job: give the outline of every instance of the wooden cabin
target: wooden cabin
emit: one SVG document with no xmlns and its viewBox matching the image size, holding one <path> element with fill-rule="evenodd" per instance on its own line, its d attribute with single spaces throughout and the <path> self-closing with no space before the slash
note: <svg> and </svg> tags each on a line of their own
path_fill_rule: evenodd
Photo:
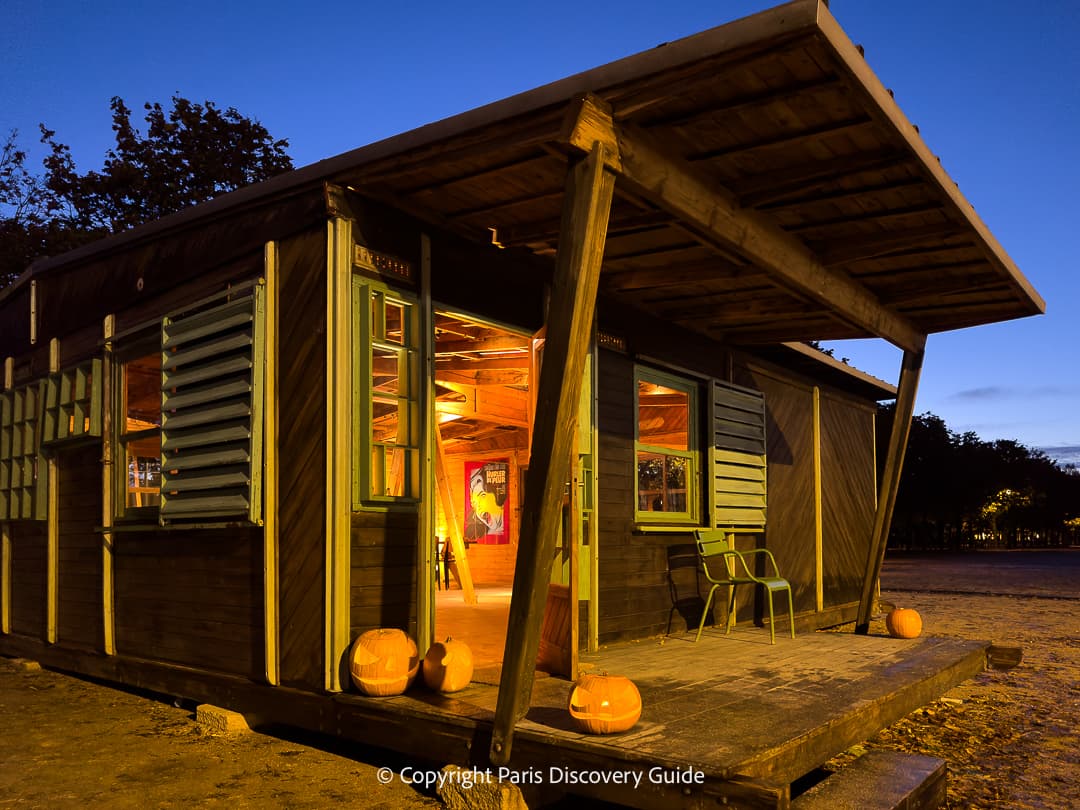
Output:
<svg viewBox="0 0 1080 810">
<path fill-rule="evenodd" d="M 642 745 L 609 748 L 541 727 L 528 713 L 536 663 L 570 675 L 625 640 L 683 636 L 699 619 L 699 586 L 678 581 L 669 560 L 697 528 L 729 528 L 740 546 L 769 548 L 792 587 L 800 640 L 784 666 L 814 658 L 815 628 L 869 621 L 927 334 L 1041 313 L 1044 306 L 821 2 L 801 0 L 347 153 L 35 265 L 0 295 L 0 355 L 4 360 L 0 457 L 2 652 L 396 747 L 417 755 L 442 734 L 446 758 L 504 763 L 558 749 L 595 762 L 641 756 L 674 766 L 680 732 L 673 722 L 666 755 Z M 421 647 L 463 620 L 494 671 L 483 700 L 379 702 L 349 694 L 348 647 L 360 632 L 381 625 L 409 630 Z M 924 680 L 875 698 L 890 707 L 770 760 L 704 760 L 708 794 L 758 806 L 785 807 L 796 777 L 983 666 L 982 652 L 944 646 Z M 807 340 L 880 337 L 905 350 L 897 388 L 806 347 Z M 875 403 L 896 397 L 898 418 L 880 478 L 876 477 Z M 680 788 L 614 797 L 643 807 L 690 801 Z M 761 622 L 761 605 L 748 589 L 735 608 L 740 628 Z M 721 632 L 699 652 L 724 671 Z M 893 647 L 884 656 L 921 654 L 922 646 Z M 765 648 L 753 671 L 772 666 Z"/>
</svg>

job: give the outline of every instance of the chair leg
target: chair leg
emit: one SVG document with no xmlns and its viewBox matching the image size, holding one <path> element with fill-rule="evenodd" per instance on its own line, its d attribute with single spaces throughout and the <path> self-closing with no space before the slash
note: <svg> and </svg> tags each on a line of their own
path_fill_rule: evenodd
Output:
<svg viewBox="0 0 1080 810">
<path fill-rule="evenodd" d="M 787 590 L 789 605 L 789 618 L 790 622 L 791 638 L 795 639 L 795 631 L 793 607 L 793 599 L 790 585 Z"/>
<path fill-rule="evenodd" d="M 708 615 L 709 609 L 711 605 L 715 591 L 718 586 L 714 585 L 711 588 L 708 596 L 705 605 L 694 642 L 697 643 L 700 639 L 703 629 L 704 623 Z"/>
<path fill-rule="evenodd" d="M 725 634 L 729 634 L 732 627 L 735 623 L 736 618 L 735 611 L 736 592 L 734 584 L 729 586 L 731 594 L 728 606 L 728 612 L 725 621 Z"/>
<path fill-rule="evenodd" d="M 766 587 L 765 589 L 767 598 L 769 613 L 769 621 L 771 644 L 775 644 L 775 628 L 773 604 L 772 591 Z"/>
</svg>

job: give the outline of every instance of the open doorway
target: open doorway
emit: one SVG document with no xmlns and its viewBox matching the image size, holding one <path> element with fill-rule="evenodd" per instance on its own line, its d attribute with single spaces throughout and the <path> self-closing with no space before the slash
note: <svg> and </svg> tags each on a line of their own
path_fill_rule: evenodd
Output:
<svg viewBox="0 0 1080 810">
<path fill-rule="evenodd" d="M 458 314 L 435 312 L 435 409 L 438 492 L 436 523 L 438 550 L 435 635 L 440 640 L 452 635 L 471 646 L 477 671 L 498 666 L 502 659 L 518 543 L 524 476 L 528 466 L 532 404 L 530 385 L 533 342 L 531 336 Z M 476 596 L 475 604 L 469 604 L 470 589 Z"/>
</svg>

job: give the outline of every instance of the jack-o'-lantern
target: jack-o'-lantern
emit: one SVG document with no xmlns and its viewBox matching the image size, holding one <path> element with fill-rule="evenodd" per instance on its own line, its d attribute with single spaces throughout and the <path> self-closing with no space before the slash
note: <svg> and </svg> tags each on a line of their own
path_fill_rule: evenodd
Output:
<svg viewBox="0 0 1080 810">
<path fill-rule="evenodd" d="M 642 704 L 640 693 L 632 681 L 626 677 L 601 674 L 588 674 L 580 677 L 570 692 L 568 709 L 575 726 L 585 732 L 595 734 L 608 734 L 629 730 L 641 716 Z"/>
<path fill-rule="evenodd" d="M 373 696 L 397 695 L 403 693 L 413 681 L 419 669 L 418 651 L 415 642 L 402 630 L 389 628 L 379 628 L 362 633 L 353 643 L 350 653 L 350 670 L 353 682 L 362 693 Z"/>
</svg>

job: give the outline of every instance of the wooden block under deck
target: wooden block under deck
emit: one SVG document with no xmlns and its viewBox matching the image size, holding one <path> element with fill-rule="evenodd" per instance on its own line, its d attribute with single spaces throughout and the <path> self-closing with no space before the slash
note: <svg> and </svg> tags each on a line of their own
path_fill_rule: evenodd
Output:
<svg viewBox="0 0 1080 810">
<path fill-rule="evenodd" d="M 947 774 L 945 761 L 934 757 L 890 751 L 874 750 L 867 753 L 796 798 L 791 803 L 792 810 L 916 810 L 933 810 L 943 805 L 946 797 Z"/>
<path fill-rule="evenodd" d="M 992 669 L 1010 669 L 1020 664 L 1023 656 L 1023 651 L 1022 647 L 1011 645 L 1006 645 L 992 644 L 987 650 L 987 666 Z"/>
</svg>

